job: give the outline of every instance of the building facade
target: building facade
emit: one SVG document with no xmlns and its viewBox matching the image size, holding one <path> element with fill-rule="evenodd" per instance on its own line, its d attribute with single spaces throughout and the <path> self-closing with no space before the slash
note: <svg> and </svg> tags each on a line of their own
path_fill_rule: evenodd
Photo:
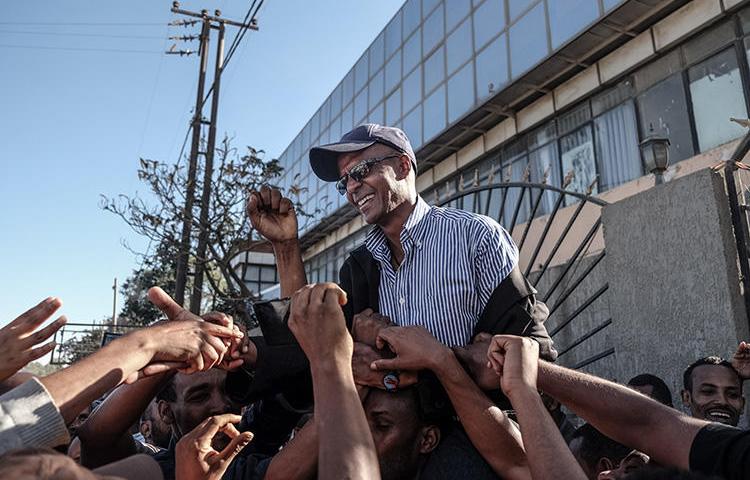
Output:
<svg viewBox="0 0 750 480">
<path fill-rule="evenodd" d="M 297 192 L 309 215 L 299 223 L 309 281 L 337 280 L 338 270 L 348 252 L 361 242 L 368 229 L 331 183 L 320 182 L 310 169 L 307 154 L 312 146 L 333 142 L 356 125 L 370 121 L 404 128 L 414 147 L 418 162 L 417 188 L 427 201 L 435 204 L 465 187 L 509 181 L 539 182 L 617 200 L 643 188 L 645 175 L 639 143 L 651 133 L 669 137 L 671 166 L 667 179 L 708 166 L 714 157 L 706 153 L 743 135 L 747 129 L 729 119 L 747 120 L 750 103 L 750 11 L 741 0 L 407 0 L 279 158 L 286 171 L 280 186 Z M 541 217 L 549 213 L 552 201 L 545 198 L 533 216 Z M 530 221 L 531 204 L 520 212 L 519 223 Z"/>
</svg>

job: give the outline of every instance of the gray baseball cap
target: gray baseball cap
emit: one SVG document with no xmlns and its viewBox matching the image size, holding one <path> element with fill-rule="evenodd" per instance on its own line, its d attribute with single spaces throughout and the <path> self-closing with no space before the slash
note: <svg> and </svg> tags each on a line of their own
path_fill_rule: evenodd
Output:
<svg viewBox="0 0 750 480">
<path fill-rule="evenodd" d="M 362 124 L 343 135 L 339 142 L 313 147 L 309 153 L 310 164 L 314 173 L 322 180 L 331 182 L 336 181 L 340 178 L 337 161 L 340 154 L 359 151 L 378 143 L 384 144 L 408 155 L 411 160 L 416 174 L 416 158 L 406 134 L 399 128 L 384 126 L 376 124 Z"/>
</svg>

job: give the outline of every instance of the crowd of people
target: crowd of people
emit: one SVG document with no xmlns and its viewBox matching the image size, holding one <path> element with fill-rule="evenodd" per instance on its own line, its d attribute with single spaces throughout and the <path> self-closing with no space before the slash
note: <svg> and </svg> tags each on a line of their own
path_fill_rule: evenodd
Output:
<svg viewBox="0 0 750 480">
<path fill-rule="evenodd" d="M 252 226 L 273 245 L 282 299 L 254 304 L 262 335 L 248 335 L 248 320 L 220 312 L 191 314 L 156 285 L 148 291 L 149 300 L 164 313 L 164 320 L 115 339 L 87 357 L 48 376 L 36 377 L 24 371 L 26 364 L 49 353 L 55 344 L 46 341 L 66 322 L 64 316 L 44 326 L 62 304 L 56 297 L 48 298 L 0 329 L 0 478 L 253 479 L 638 479 L 750 479 L 750 433 L 739 426 L 744 408 L 743 381 L 750 377 L 750 344 L 741 341 L 729 361 L 716 356 L 701 357 L 685 369 L 680 397 L 687 413 L 676 410 L 668 384 L 653 374 L 639 372 L 625 385 L 556 365 L 557 350 L 544 325 L 549 312 L 518 268 L 518 250 L 510 235 L 492 219 L 460 210 L 430 206 L 416 192 L 417 159 L 403 131 L 369 123 L 346 133 L 339 142 L 311 149 L 310 168 L 324 181 L 331 181 L 372 227 L 363 245 L 351 252 L 341 269 L 339 283 L 307 284 L 292 202 L 273 187 L 250 193 L 247 209 Z"/>
</svg>

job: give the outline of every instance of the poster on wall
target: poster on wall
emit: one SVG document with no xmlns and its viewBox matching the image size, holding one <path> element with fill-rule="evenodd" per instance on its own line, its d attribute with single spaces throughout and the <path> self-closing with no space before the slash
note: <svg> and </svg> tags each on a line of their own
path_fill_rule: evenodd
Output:
<svg viewBox="0 0 750 480">
<path fill-rule="evenodd" d="M 596 176 L 596 170 L 594 157 L 593 142 L 589 140 L 584 143 L 567 151 L 562 154 L 562 163 L 563 175 L 566 176 L 572 171 L 574 175 L 570 184 L 568 185 L 567 190 L 581 193 L 585 193 L 588 187 Z M 573 198 L 566 198 L 566 204 L 576 203 Z M 592 194 L 598 194 L 597 185 L 593 186 Z"/>
</svg>

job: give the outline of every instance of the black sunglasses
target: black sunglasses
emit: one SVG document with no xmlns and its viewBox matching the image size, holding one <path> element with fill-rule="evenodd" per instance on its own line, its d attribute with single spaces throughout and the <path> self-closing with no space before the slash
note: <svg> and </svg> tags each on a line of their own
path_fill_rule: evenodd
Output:
<svg viewBox="0 0 750 480">
<path fill-rule="evenodd" d="M 352 168 L 351 168 L 349 172 L 343 175 L 335 184 L 336 188 L 341 195 L 346 195 L 347 191 L 347 186 L 349 178 L 350 178 L 357 182 L 360 182 L 368 176 L 371 170 L 371 167 L 376 164 L 387 159 L 400 157 L 403 154 L 392 154 L 387 156 L 371 158 L 364 160 Z"/>
</svg>

